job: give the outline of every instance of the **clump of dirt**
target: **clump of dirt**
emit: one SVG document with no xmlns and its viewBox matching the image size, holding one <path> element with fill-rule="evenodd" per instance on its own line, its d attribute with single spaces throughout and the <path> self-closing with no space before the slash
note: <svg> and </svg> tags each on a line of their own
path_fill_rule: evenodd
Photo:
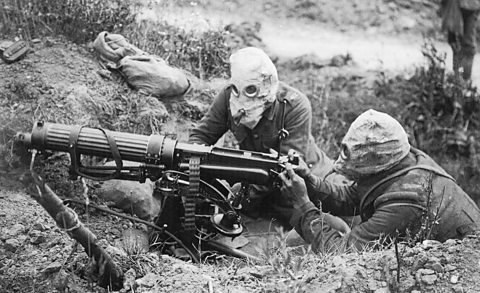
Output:
<svg viewBox="0 0 480 293">
<path fill-rule="evenodd" d="M 443 244 L 436 242 L 428 241 L 411 248 L 403 245 L 399 246 L 399 265 L 394 249 L 378 252 L 355 253 L 343 255 L 327 255 L 320 257 L 310 254 L 296 255 L 290 251 L 283 251 L 284 257 L 280 265 L 257 264 L 253 265 L 237 264 L 234 271 L 229 268 L 207 265 L 195 267 L 164 256 L 154 270 L 162 271 L 164 276 L 171 276 L 163 279 L 156 274 L 150 274 L 136 281 L 133 286 L 136 292 L 152 292 L 148 290 L 166 290 L 170 292 L 180 292 L 183 288 L 194 291 L 194 288 L 212 288 L 220 291 L 251 292 L 252 290 L 260 292 L 272 290 L 276 292 L 332 292 L 415 292 L 429 292 L 433 290 L 437 292 L 473 292 L 477 289 L 474 281 L 479 275 L 477 268 L 478 253 L 474 247 L 479 244 L 479 238 L 476 236 L 463 241 L 450 240 Z M 460 249 L 471 252 L 477 257 L 458 255 Z"/>
</svg>

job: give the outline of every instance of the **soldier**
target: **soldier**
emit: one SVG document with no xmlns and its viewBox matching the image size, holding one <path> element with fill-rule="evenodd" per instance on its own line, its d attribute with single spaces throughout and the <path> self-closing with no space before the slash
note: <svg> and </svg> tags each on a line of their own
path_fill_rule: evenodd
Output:
<svg viewBox="0 0 480 293">
<path fill-rule="evenodd" d="M 345 250 L 351 248 L 361 250 L 398 237 L 427 238 L 442 241 L 451 238 L 461 238 L 479 229 L 480 221 L 480 210 L 469 196 L 456 184 L 455 180 L 427 155 L 421 151 L 410 146 L 407 135 L 402 126 L 392 116 L 373 110 L 368 110 L 359 116 L 351 125 L 342 142 L 342 150 L 334 166 L 334 171 L 341 173 L 355 182 L 351 185 L 338 186 L 314 176 L 303 163 L 294 171 L 291 165 L 287 165 L 286 171 L 279 176 L 283 181 L 282 194 L 292 202 L 295 210 L 290 222 L 297 232 L 317 251 L 336 249 Z M 338 216 L 348 216 L 360 214 L 362 222 L 351 229 Z M 321 201 L 323 211 L 314 206 L 307 195 L 307 189 L 310 197 Z M 331 216 L 327 211 L 337 216 Z"/>
<path fill-rule="evenodd" d="M 448 42 L 453 50 L 453 67 L 455 74 L 460 75 L 461 71 L 464 70 L 462 76 L 465 81 L 470 80 L 471 76 L 474 57 L 476 53 L 476 24 L 480 8 L 480 0 L 442 0 L 441 5 L 441 12 L 443 20 L 442 27 L 447 31 Z"/>
<path fill-rule="evenodd" d="M 239 50 L 230 56 L 231 79 L 216 97 L 211 107 L 198 126 L 190 132 L 189 142 L 208 145 L 214 145 L 229 129 L 238 141 L 240 149 L 268 153 L 272 150 L 285 155 L 289 149 L 295 149 L 300 156 L 305 160 L 312 173 L 323 178 L 332 167 L 333 161 L 322 151 L 317 147 L 311 132 L 312 109 L 308 98 L 299 91 L 279 81 L 276 68 L 270 58 L 260 48 L 248 47 Z M 243 203 L 245 211 L 250 210 L 251 215 L 259 214 L 258 206 L 269 191 L 257 186 L 250 196 L 250 203 Z"/>
</svg>

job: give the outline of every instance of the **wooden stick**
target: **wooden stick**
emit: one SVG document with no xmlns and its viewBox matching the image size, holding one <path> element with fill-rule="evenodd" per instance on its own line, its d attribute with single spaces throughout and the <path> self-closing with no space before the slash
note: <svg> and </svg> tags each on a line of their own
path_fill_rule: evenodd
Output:
<svg viewBox="0 0 480 293">
<path fill-rule="evenodd" d="M 36 192 L 31 190 L 29 192 L 30 196 L 38 202 L 50 215 L 56 222 L 58 226 L 66 231 L 69 236 L 80 243 L 84 248 L 89 257 L 93 257 L 99 267 L 100 278 L 99 283 L 100 287 L 109 288 L 112 290 L 120 290 L 123 286 L 123 272 L 115 264 L 113 260 L 110 256 L 103 248 L 98 245 L 98 240 L 92 232 L 79 221 L 78 216 L 76 212 L 64 205 L 62 201 L 35 171 L 31 167 L 30 171 L 36 188 Z"/>
</svg>

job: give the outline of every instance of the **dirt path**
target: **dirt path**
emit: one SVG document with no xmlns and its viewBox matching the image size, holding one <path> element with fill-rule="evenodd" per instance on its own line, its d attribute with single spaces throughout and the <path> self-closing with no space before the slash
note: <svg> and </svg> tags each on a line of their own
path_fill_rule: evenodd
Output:
<svg viewBox="0 0 480 293">
<path fill-rule="evenodd" d="M 357 65 L 367 70 L 379 69 L 394 70 L 403 70 L 414 67 L 413 65 L 420 64 L 424 60 L 420 50 L 422 45 L 422 38 L 415 36 L 408 36 L 393 37 L 381 35 L 372 36 L 365 32 L 341 32 L 323 28 L 318 24 L 309 24 L 296 21 L 283 24 L 280 22 L 268 22 L 263 25 L 261 33 L 262 40 L 265 42 L 269 50 L 279 56 L 291 58 L 306 54 L 314 53 L 320 57 L 327 59 L 339 54 L 350 54 Z M 447 52 L 449 48 L 445 44 L 437 43 L 438 49 L 443 52 Z"/>
<path fill-rule="evenodd" d="M 289 21 L 288 25 L 273 21 L 262 23 L 261 37 L 269 51 L 280 57 L 291 58 L 313 53 L 322 58 L 328 59 L 339 54 L 350 54 L 355 64 L 366 70 L 383 70 L 387 71 L 413 73 L 416 67 L 423 64 L 425 60 L 421 50 L 424 40 L 421 35 L 399 36 L 387 36 L 383 35 L 373 36 L 365 32 L 340 32 L 322 28 L 317 24 L 309 24 L 296 21 Z M 446 55 L 446 67 L 452 71 L 452 53 L 448 44 L 443 42 L 435 41 L 434 44 L 438 51 Z M 472 74 L 472 80 L 475 85 L 480 86 L 480 70 L 474 70 Z M 480 68 L 480 54 L 477 53 L 473 68 Z"/>
<path fill-rule="evenodd" d="M 317 22 L 289 19 L 260 15 L 251 8 L 246 8 L 242 11 L 234 11 L 226 6 L 220 13 L 211 10 L 207 11 L 201 7 L 193 6 L 180 8 L 176 7 L 144 9 L 140 19 L 161 20 L 189 29 L 201 30 L 216 27 L 222 27 L 231 23 L 239 23 L 248 19 L 261 22 L 261 29 L 259 34 L 268 52 L 282 58 L 292 58 L 313 53 L 322 58 L 328 59 L 336 55 L 350 54 L 354 62 L 359 68 L 367 70 L 383 70 L 395 73 L 413 73 L 416 67 L 425 62 L 421 49 L 425 39 L 420 32 L 413 29 L 406 30 L 402 33 L 390 32 L 375 33 L 375 29 L 371 30 L 358 29 L 345 31 L 344 29 L 336 30 Z M 446 54 L 446 65 L 451 71 L 452 55 L 450 47 L 446 42 L 434 41 L 434 44 L 439 52 Z M 474 84 L 480 87 L 480 70 L 473 70 L 472 79 Z M 480 53 L 475 60 L 474 68 L 480 68 Z"/>
</svg>

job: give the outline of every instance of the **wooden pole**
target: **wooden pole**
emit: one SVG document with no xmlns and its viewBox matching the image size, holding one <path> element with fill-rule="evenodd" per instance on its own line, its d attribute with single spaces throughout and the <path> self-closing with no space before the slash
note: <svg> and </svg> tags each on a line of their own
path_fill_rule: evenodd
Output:
<svg viewBox="0 0 480 293">
<path fill-rule="evenodd" d="M 112 290 L 120 290 L 123 286 L 123 272 L 115 264 L 113 260 L 107 252 L 102 247 L 98 245 L 98 240 L 94 234 L 86 227 L 80 221 L 75 211 L 64 205 L 62 201 L 33 169 L 34 168 L 30 168 L 30 172 L 32 176 L 36 190 L 29 190 L 30 196 L 38 202 L 50 215 L 56 222 L 58 226 L 66 231 L 69 236 L 80 243 L 84 248 L 89 257 L 93 257 L 99 268 L 100 277 L 99 281 L 99 285 L 104 288 L 109 288 Z M 33 161 L 34 155 L 32 155 L 32 163 Z"/>
</svg>

